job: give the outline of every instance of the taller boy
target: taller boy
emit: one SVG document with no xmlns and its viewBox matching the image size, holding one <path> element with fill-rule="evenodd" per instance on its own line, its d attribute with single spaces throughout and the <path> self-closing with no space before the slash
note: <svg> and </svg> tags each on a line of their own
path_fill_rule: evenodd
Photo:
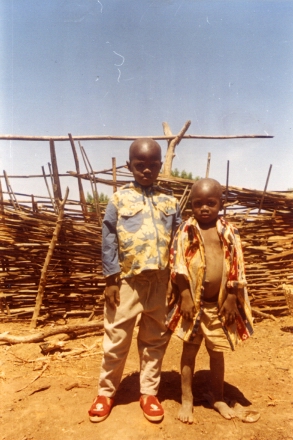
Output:
<svg viewBox="0 0 293 440">
<path fill-rule="evenodd" d="M 146 419 L 156 422 L 162 420 L 164 413 L 163 408 L 156 397 L 159 385 L 162 361 L 170 336 L 165 325 L 167 309 L 167 289 L 169 277 L 168 261 L 170 244 L 175 231 L 181 222 L 179 206 L 176 199 L 166 190 L 154 185 L 162 166 L 161 149 L 158 143 L 152 139 L 138 139 L 130 145 L 128 168 L 133 174 L 135 181 L 126 185 L 113 195 L 107 207 L 103 223 L 103 241 L 102 246 L 103 272 L 106 277 L 104 320 L 105 333 L 103 346 L 104 352 L 101 369 L 98 394 L 89 411 L 90 421 L 99 422 L 108 417 L 114 402 L 114 397 L 120 382 L 132 339 L 133 332 L 137 317 L 141 314 L 137 343 L 140 360 L 140 404 Z"/>
</svg>

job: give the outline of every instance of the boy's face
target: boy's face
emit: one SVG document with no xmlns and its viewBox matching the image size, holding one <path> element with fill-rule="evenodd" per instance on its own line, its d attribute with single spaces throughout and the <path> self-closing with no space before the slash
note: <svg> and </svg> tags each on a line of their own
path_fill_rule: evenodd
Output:
<svg viewBox="0 0 293 440">
<path fill-rule="evenodd" d="M 138 145 L 132 152 L 131 157 L 129 162 L 127 162 L 128 169 L 132 172 L 135 179 L 140 185 L 147 187 L 153 184 L 157 178 L 159 174 L 162 165 L 161 158 L 161 153 L 160 149 L 156 146 L 144 144 L 142 145 Z"/>
<path fill-rule="evenodd" d="M 214 226 L 218 218 L 218 214 L 222 207 L 222 200 L 218 190 L 212 185 L 205 184 L 207 185 L 199 185 L 193 193 L 191 200 L 192 210 L 194 218 L 198 221 L 199 225 L 208 226 Z"/>
</svg>

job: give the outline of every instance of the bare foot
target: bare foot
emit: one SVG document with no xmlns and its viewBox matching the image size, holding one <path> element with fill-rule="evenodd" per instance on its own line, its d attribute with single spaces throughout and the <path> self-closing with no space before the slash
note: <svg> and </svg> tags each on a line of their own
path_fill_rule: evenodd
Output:
<svg viewBox="0 0 293 440">
<path fill-rule="evenodd" d="M 231 408 L 223 401 L 215 401 L 213 394 L 210 392 L 206 394 L 204 394 L 204 396 L 211 406 L 213 408 L 221 414 L 224 418 L 229 420 L 237 416 L 233 408 Z"/>
<path fill-rule="evenodd" d="M 218 402 L 214 402 L 213 407 L 215 409 L 226 419 L 231 419 L 235 417 L 236 415 L 234 409 L 229 407 L 224 401 L 216 401 Z"/>
<path fill-rule="evenodd" d="M 188 424 L 192 424 L 193 422 L 193 401 L 185 400 L 182 399 L 182 404 L 178 413 L 178 419 L 184 423 Z"/>
</svg>

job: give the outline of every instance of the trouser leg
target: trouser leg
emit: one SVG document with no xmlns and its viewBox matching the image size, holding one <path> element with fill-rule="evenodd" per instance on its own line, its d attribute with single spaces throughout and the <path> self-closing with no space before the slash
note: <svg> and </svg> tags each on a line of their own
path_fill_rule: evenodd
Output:
<svg viewBox="0 0 293 440">
<path fill-rule="evenodd" d="M 170 331 L 166 329 L 165 323 L 167 311 L 167 302 L 166 295 L 169 273 L 166 269 L 165 271 L 156 271 L 149 277 L 147 281 L 143 299 L 143 311 L 141 316 L 140 327 L 137 339 L 138 348 L 140 359 L 140 390 L 141 394 L 157 395 L 160 381 L 162 362 L 171 335 Z"/>
<path fill-rule="evenodd" d="M 133 332 L 137 316 L 141 311 L 141 305 L 135 290 L 131 286 L 131 280 L 127 282 L 123 280 L 120 290 L 120 305 L 114 309 L 110 308 L 107 304 L 105 305 L 104 324 L 105 330 L 103 344 L 104 354 L 101 367 L 98 394 L 110 397 L 114 396 L 121 380 L 125 364 L 132 340 Z"/>
</svg>

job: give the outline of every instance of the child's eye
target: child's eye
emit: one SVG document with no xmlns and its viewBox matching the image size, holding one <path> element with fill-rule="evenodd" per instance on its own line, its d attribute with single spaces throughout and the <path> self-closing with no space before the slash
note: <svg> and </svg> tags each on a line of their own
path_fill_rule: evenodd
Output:
<svg viewBox="0 0 293 440">
<path fill-rule="evenodd" d="M 157 169 L 159 167 L 160 169 L 161 165 L 160 163 L 154 163 L 150 165 L 150 168 L 153 169 Z"/>
</svg>

